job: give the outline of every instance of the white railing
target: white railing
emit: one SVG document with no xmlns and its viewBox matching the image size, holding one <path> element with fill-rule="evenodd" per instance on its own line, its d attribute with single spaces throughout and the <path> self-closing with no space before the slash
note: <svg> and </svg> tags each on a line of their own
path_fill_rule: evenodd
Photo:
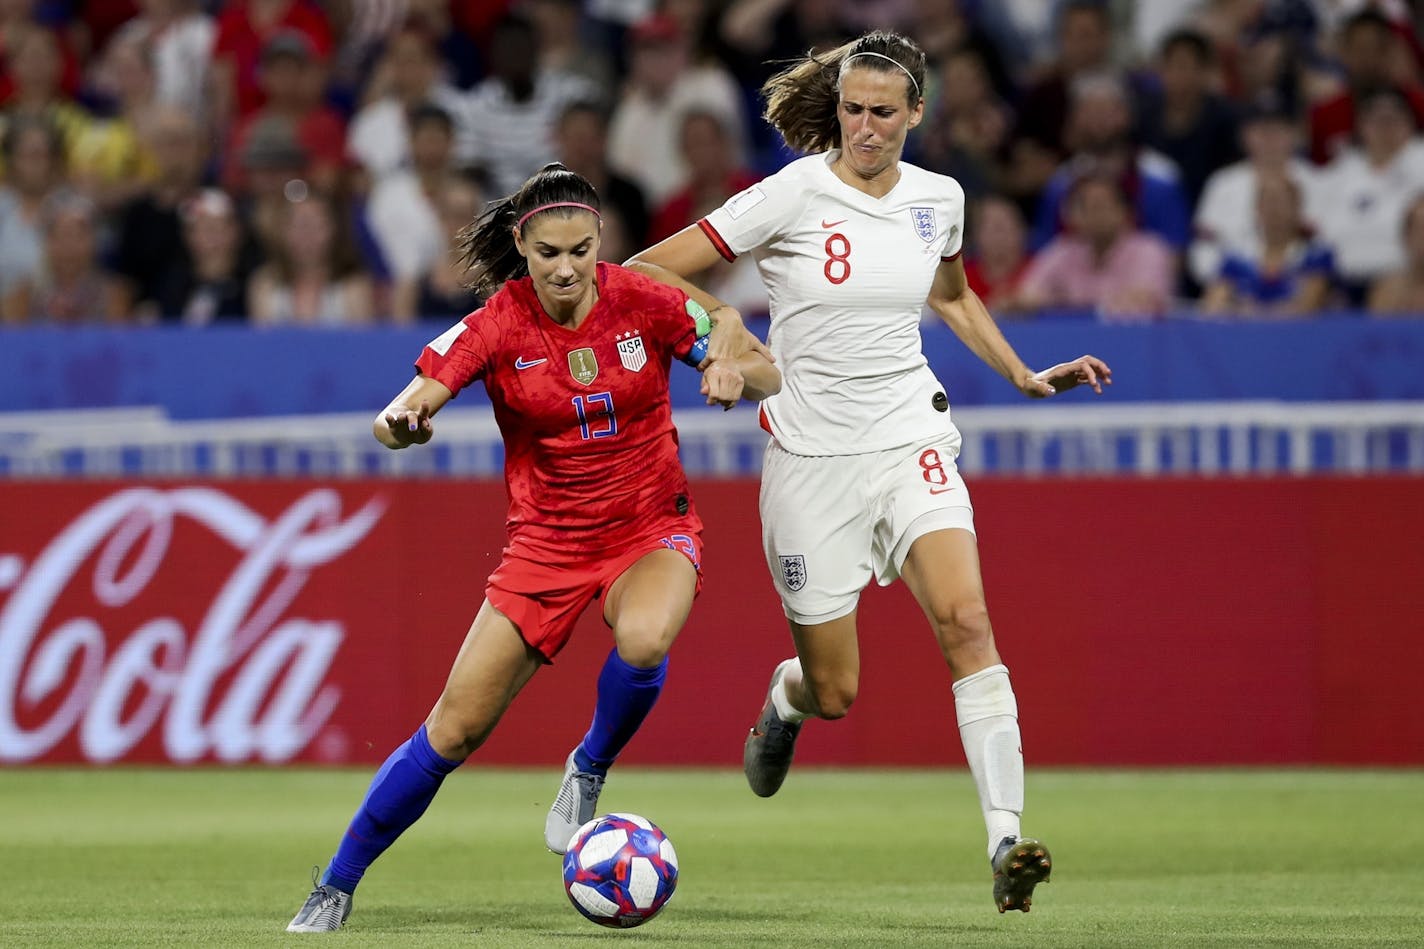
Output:
<svg viewBox="0 0 1424 949">
<path fill-rule="evenodd" d="M 1136 474 L 1141 476 L 1424 472 L 1424 402 L 1322 403 L 1212 402 L 1161 404 L 984 407 L 955 409 L 954 417 L 965 438 L 959 465 L 968 473 L 1043 476 Z M 370 436 L 371 414 L 338 414 L 230 420 L 174 421 L 157 408 L 0 414 L 0 477 L 299 477 L 498 476 L 504 453 L 494 420 L 487 410 L 447 408 L 436 421 L 438 437 L 428 446 L 393 453 Z M 756 474 L 767 438 L 748 409 L 726 413 L 694 407 L 676 413 L 686 467 L 697 475 L 731 476 Z"/>
</svg>

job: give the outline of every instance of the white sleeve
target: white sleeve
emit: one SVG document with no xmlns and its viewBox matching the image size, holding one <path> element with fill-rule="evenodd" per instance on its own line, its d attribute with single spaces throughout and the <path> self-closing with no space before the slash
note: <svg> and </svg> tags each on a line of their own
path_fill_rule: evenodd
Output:
<svg viewBox="0 0 1424 949">
<path fill-rule="evenodd" d="M 784 235 L 795 222 L 795 216 L 808 200 L 808 189 L 796 187 L 785 173 L 778 173 L 744 190 L 731 198 L 700 221 L 699 225 L 724 258 L 730 261 L 753 249 L 771 244 Z"/>
<path fill-rule="evenodd" d="M 940 252 L 941 260 L 949 261 L 959 256 L 963 248 L 965 212 L 965 199 L 962 187 L 953 179 L 949 179 L 949 183 L 952 187 L 952 192 L 945 203 L 950 226 L 946 230 L 945 239 Z"/>
</svg>

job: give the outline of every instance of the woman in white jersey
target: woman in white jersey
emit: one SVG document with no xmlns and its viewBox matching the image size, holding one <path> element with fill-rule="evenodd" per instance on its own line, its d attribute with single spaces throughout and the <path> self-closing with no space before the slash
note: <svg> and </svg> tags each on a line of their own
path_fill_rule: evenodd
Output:
<svg viewBox="0 0 1424 949">
<path fill-rule="evenodd" d="M 745 744 L 744 765 L 752 789 L 761 797 L 775 794 L 790 767 L 796 736 L 805 718 L 841 719 L 857 694 L 859 668 L 856 619 L 857 597 L 873 575 L 884 585 L 902 577 L 930 620 L 952 675 L 959 729 L 986 821 L 997 908 L 1028 911 L 1034 887 L 1051 873 L 1050 855 L 1041 842 L 1020 836 L 1023 771 L 1015 696 L 995 645 L 983 594 L 970 499 L 954 463 L 961 445 L 944 392 L 922 353 L 919 320 L 925 301 L 970 349 L 1029 397 L 1040 398 L 1085 383 L 1099 393 L 1111 370 L 1091 355 L 1035 373 L 1017 356 L 966 281 L 962 261 L 964 197 L 956 181 L 899 161 L 907 134 L 923 117 L 924 53 L 904 36 L 877 31 L 828 53 L 801 60 L 767 82 L 767 119 L 803 157 L 733 198 L 696 224 L 636 256 L 628 265 L 687 291 L 717 317 L 712 358 L 733 356 L 746 343 L 738 314 L 685 281 L 722 258 L 752 253 L 770 295 L 770 345 L 784 377 L 781 393 L 763 402 L 761 422 L 774 437 L 765 455 L 760 504 L 765 554 L 796 643 L 797 656 L 776 666 L 764 707 Z"/>
</svg>

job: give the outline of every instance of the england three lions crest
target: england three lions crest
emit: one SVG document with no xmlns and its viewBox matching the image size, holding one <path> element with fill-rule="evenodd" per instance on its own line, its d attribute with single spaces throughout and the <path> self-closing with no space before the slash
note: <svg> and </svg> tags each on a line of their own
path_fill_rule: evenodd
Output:
<svg viewBox="0 0 1424 949">
<path fill-rule="evenodd" d="M 807 574 L 804 555 L 781 555 L 779 559 L 784 582 L 787 589 L 793 592 L 800 591 L 805 585 L 807 578 Z"/>
<path fill-rule="evenodd" d="M 628 371 L 637 372 L 643 368 L 647 361 L 646 352 L 639 331 L 634 330 L 617 336 L 617 349 L 621 363 Z"/>
<path fill-rule="evenodd" d="M 937 235 L 937 222 L 933 208 L 923 207 L 911 207 L 910 213 L 916 234 L 927 243 L 933 241 Z"/>
</svg>

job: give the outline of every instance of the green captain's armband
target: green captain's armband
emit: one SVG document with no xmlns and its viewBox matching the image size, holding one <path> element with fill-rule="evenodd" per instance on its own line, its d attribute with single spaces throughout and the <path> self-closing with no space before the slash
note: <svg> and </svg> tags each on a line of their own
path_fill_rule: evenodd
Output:
<svg viewBox="0 0 1424 949">
<path fill-rule="evenodd" d="M 688 315 L 695 320 L 695 335 L 700 338 L 708 335 L 712 330 L 713 322 L 707 311 L 696 301 L 689 297 L 686 302 L 685 308 Z"/>
</svg>

